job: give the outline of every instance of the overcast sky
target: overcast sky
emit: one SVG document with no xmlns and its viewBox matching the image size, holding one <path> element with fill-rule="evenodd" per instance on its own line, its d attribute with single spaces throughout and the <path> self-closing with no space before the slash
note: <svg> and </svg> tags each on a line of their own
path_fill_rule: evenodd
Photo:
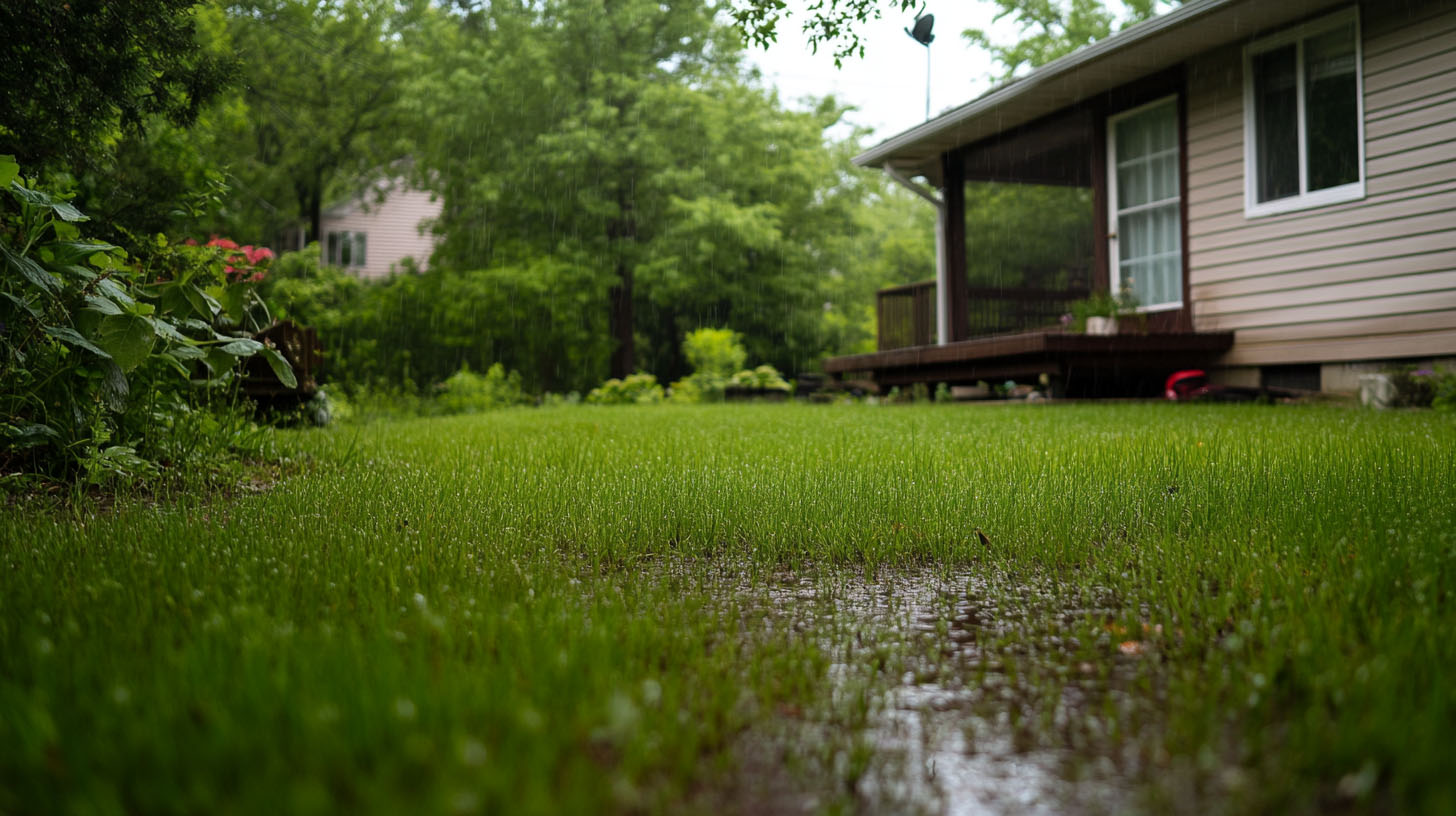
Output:
<svg viewBox="0 0 1456 816">
<path fill-rule="evenodd" d="M 861 34 L 866 53 L 863 59 L 847 59 L 837 71 L 829 48 L 812 55 L 801 30 L 802 14 L 797 14 L 779 24 L 779 41 L 767 50 L 749 47 L 749 58 L 762 69 L 766 83 L 777 86 L 784 101 L 791 104 L 804 97 L 832 95 L 860 109 L 846 117 L 855 124 L 871 127 L 876 131 L 865 143 L 873 145 L 925 120 L 926 49 L 903 31 L 913 25 L 914 13 L 887 13 L 885 17 L 862 25 Z M 961 104 L 989 89 L 992 64 L 982 50 L 970 48 L 960 33 L 968 28 L 992 28 L 998 41 L 1014 39 L 1017 28 L 1004 22 L 993 27 L 994 4 L 962 0 L 930 0 L 927 10 L 936 16 L 931 54 L 931 116 Z M 803 0 L 790 0 L 790 8 L 803 9 Z"/>
</svg>

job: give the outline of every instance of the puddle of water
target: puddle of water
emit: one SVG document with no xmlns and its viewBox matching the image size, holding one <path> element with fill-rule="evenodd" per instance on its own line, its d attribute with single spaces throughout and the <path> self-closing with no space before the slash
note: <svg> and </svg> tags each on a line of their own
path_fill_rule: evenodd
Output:
<svg viewBox="0 0 1456 816">
<path fill-rule="evenodd" d="M 971 816 L 1122 812 L 1132 808 L 1135 775 L 1143 768 L 1136 751 L 1104 738 L 1096 712 L 1109 700 L 1124 713 L 1134 707 L 1142 718 L 1156 717 L 1157 695 L 1128 693 L 1141 667 L 1142 641 L 1134 654 L 1119 652 L 1111 630 L 1103 634 L 1097 651 L 1110 657 L 1093 667 L 1078 657 L 1089 620 L 1112 620 L 1120 610 L 1106 593 L 1083 592 L 1071 603 L 1050 582 L 994 583 L 974 574 L 883 573 L 874 581 L 849 575 L 818 581 L 788 576 L 756 590 L 764 623 L 814 636 L 838 661 L 829 670 L 833 694 L 850 696 L 867 687 L 883 688 L 886 682 L 874 673 L 898 670 L 900 682 L 872 702 L 870 715 L 858 738 L 874 755 L 862 774 L 850 773 L 855 804 L 866 810 Z M 824 738 L 822 725 L 804 726 L 796 740 L 811 745 Z"/>
</svg>

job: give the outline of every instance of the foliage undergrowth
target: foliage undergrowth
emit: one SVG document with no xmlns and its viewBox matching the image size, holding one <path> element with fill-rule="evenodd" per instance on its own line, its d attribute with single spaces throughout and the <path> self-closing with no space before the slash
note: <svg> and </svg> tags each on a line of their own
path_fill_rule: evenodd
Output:
<svg viewBox="0 0 1456 816">
<path fill-rule="evenodd" d="M 235 395 L 241 360 L 260 354 L 282 383 L 296 382 L 291 368 L 278 351 L 250 338 L 252 332 L 270 323 L 269 311 L 254 290 L 265 274 L 271 252 L 216 239 L 205 245 L 171 243 L 161 236 L 141 243 L 132 254 L 115 245 L 84 239 L 79 225 L 89 219 L 72 205 L 19 176 L 19 166 L 9 157 L 0 157 L 0 245 L 5 273 L 0 279 L 0 475 L 9 481 L 43 479 L 97 486 L 153 480 L 164 470 L 206 466 L 237 450 L 245 434 L 233 432 L 241 415 Z"/>
<path fill-rule="evenodd" d="M 883 580 L 897 569 L 966 570 L 985 579 L 976 601 L 987 609 L 1016 610 L 1030 585 L 1069 599 L 1094 592 L 1114 605 L 1105 615 L 1054 613 L 1074 671 L 1128 678 L 1115 690 L 1068 703 L 1065 675 L 1032 672 L 1046 642 L 1014 627 L 987 639 L 1013 696 L 993 698 L 1040 739 L 1054 739 L 1071 721 L 1100 735 L 1092 750 L 1131 773 L 1152 812 L 1449 812 L 1456 802 L 1448 738 L 1456 724 L 1453 592 L 1456 588 L 1456 427 L 1436 413 L 1378 413 L 1329 408 L 1127 405 L 912 406 L 898 409 L 792 405 L 507 411 L 370 425 L 291 437 L 324 465 L 256 496 L 58 516 L 0 508 L 0 811 L 308 811 L 661 812 L 693 809 L 704 789 L 758 790 L 742 739 L 767 724 L 814 720 L 820 736 L 789 745 L 785 768 L 816 754 L 831 768 L 859 768 L 855 735 L 878 692 L 836 686 L 830 664 L 878 636 L 871 624 L 819 631 L 774 626 L 740 599 L 785 573 L 834 582 Z M 869 667 L 879 689 L 900 682 L 898 658 L 884 653 Z M 853 804 L 853 776 L 819 792 L 825 809 Z"/>
</svg>

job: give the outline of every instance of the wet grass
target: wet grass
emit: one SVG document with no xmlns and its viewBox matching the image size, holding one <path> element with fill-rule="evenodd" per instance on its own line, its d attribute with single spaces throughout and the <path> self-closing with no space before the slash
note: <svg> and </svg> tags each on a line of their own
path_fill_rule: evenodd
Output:
<svg viewBox="0 0 1456 816">
<path fill-rule="evenodd" d="M 934 687 L 952 695 L 935 727 L 959 729 L 963 746 L 1007 743 L 1011 752 L 1053 751 L 1068 790 L 1115 778 L 1125 807 L 1189 811 L 1456 811 L 1456 683 L 1456 426 L 1441 416 L 1319 407 L 1114 406 L 785 406 L 535 410 L 374 425 L 291 437 L 318 465 L 259 494 L 59 514 L 9 507 L 0 516 L 0 812 L 207 812 L 306 811 L 571 812 L 874 807 L 894 758 L 876 729 L 896 687 Z M 911 637 L 903 620 L 832 606 L 895 607 L 897 583 L 928 574 L 957 588 Z"/>
</svg>

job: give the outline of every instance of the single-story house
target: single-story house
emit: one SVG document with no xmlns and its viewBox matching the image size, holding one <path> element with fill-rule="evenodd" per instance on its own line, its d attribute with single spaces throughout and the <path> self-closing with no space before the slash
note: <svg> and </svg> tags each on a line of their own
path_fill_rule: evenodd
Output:
<svg viewBox="0 0 1456 816">
<path fill-rule="evenodd" d="M 880 351 L 826 360 L 825 369 L 836 376 L 870 376 L 883 384 L 994 381 L 1048 375 L 1071 385 L 1114 377 L 1152 383 L 1175 368 L 1206 367 L 1227 383 L 1354 391 L 1359 374 L 1399 362 L 1420 363 L 1456 356 L 1456 0 L 1192 0 L 1170 13 L 1134 26 L 1028 73 L 860 154 L 856 164 L 880 168 L 939 207 L 937 281 L 880 292 Z M 967 255 L 976 253 L 977 235 L 966 233 L 966 197 L 978 181 L 1090 188 L 1092 241 L 1084 274 L 1029 275 L 1018 288 L 981 289 L 967 280 Z M 1048 317 L 1090 291 L 1135 293 L 1143 332 L 1096 336 L 1070 333 Z"/>
<path fill-rule="evenodd" d="M 341 267 L 365 279 L 383 278 L 398 270 L 405 258 L 412 258 L 416 269 L 425 269 L 439 239 L 431 232 L 429 223 L 441 213 L 441 203 L 428 192 L 416 189 L 396 179 L 380 182 L 347 200 L 328 208 L 321 214 L 319 234 L 321 261 L 326 264 Z M 300 228 L 286 238 L 284 244 L 301 249 L 303 232 Z"/>
</svg>

